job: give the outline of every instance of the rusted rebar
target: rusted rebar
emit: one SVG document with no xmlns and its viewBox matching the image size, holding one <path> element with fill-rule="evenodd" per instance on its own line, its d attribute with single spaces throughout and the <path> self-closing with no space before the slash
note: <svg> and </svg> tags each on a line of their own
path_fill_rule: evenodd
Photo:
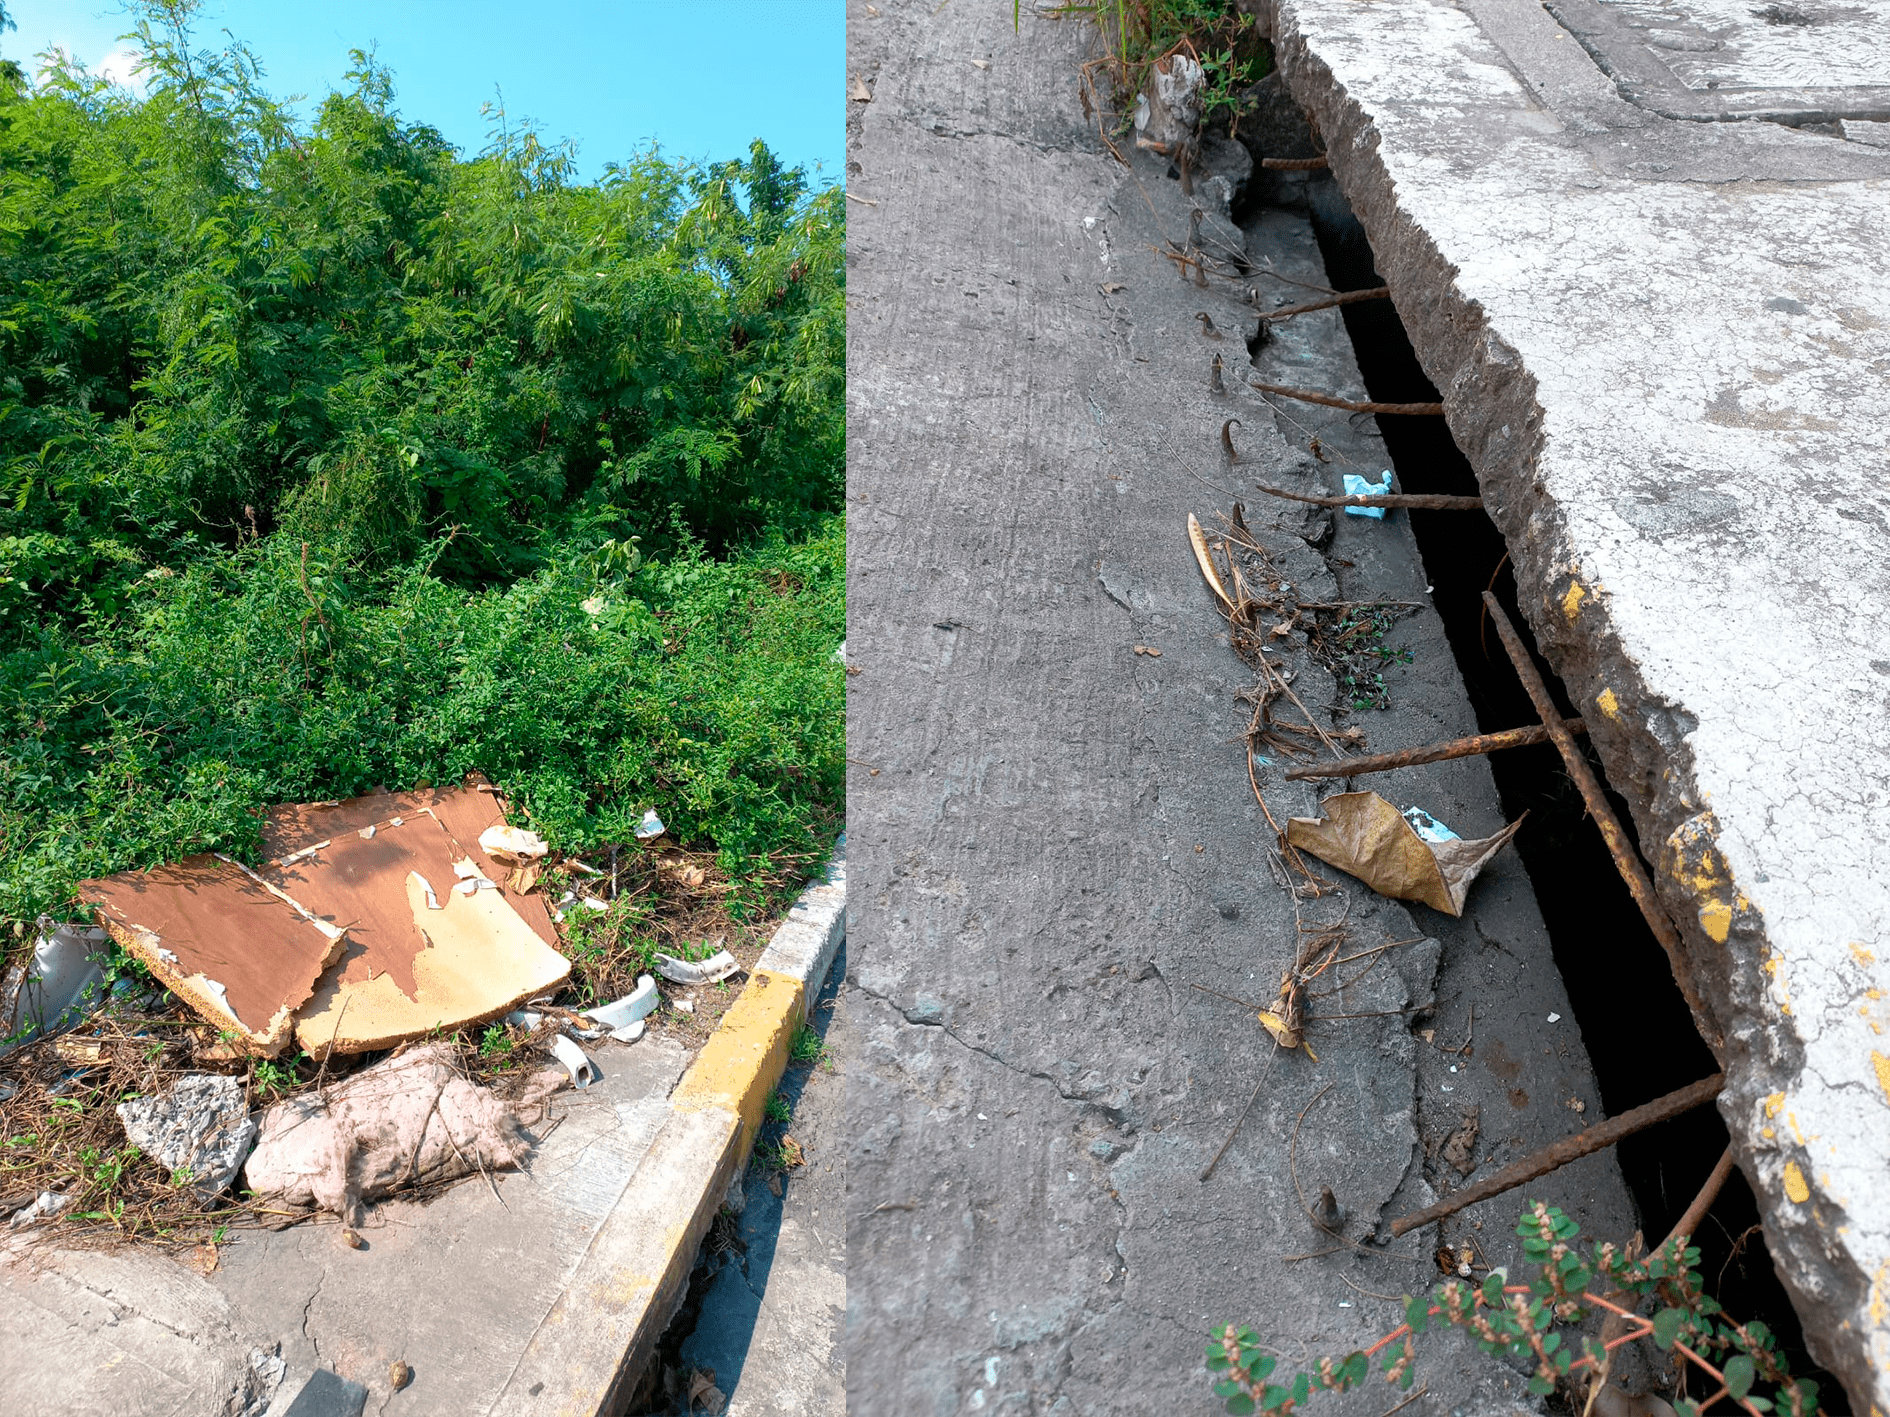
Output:
<svg viewBox="0 0 1890 1417">
<path fill-rule="evenodd" d="M 1330 298 L 1261 313 L 1262 320 L 1270 322 L 1281 321 L 1294 316 L 1372 299 L 1390 298 L 1390 291 L 1388 286 L 1340 293 Z"/>
<path fill-rule="evenodd" d="M 1696 989 L 1677 929 L 1656 896 L 1636 851 L 1607 800 L 1587 760 L 1565 728 L 1543 681 L 1509 618 L 1492 592 L 1485 590 L 1482 598 L 1506 651 L 1600 831 L 1620 873 L 1655 938 L 1667 956 L 1674 979 L 1693 1014 L 1697 1026 L 1710 1043 L 1715 1042 L 1708 1015 Z"/>
<path fill-rule="evenodd" d="M 1283 776 L 1290 780 L 1349 777 L 1488 753 L 1508 748 L 1533 745 L 1549 741 L 1549 729 L 1538 725 L 1379 754 L 1358 756 L 1329 763 L 1320 763 L 1288 771 Z M 1571 733 L 1586 733 L 1586 726 L 1582 718 L 1563 721 Z"/>
<path fill-rule="evenodd" d="M 1315 157 L 1302 159 L 1284 158 L 1262 158 L 1258 164 L 1264 170 L 1291 171 L 1320 170 L 1329 166 L 1327 156 L 1321 155 Z"/>
<path fill-rule="evenodd" d="M 1261 391 L 1306 402 L 1342 409 L 1347 411 L 1380 414 L 1429 415 L 1441 416 L 1444 412 L 1443 403 L 1395 403 L 1363 402 L 1344 399 L 1312 391 L 1285 386 L 1280 386 L 1249 380 L 1251 386 Z"/>
<path fill-rule="evenodd" d="M 1466 497 L 1436 494 L 1353 494 L 1332 496 L 1300 494 L 1255 483 L 1256 488 L 1267 494 L 1293 501 L 1328 507 L 1352 506 L 1441 510 L 1481 510 L 1483 505 L 1480 497 Z"/>
<path fill-rule="evenodd" d="M 1714 1099 L 1724 1087 L 1724 1073 L 1716 1074 L 1555 1142 L 1483 1180 L 1393 1222 L 1389 1230 L 1394 1238 L 1515 1188 L 1647 1128 L 1680 1115 Z"/>
</svg>

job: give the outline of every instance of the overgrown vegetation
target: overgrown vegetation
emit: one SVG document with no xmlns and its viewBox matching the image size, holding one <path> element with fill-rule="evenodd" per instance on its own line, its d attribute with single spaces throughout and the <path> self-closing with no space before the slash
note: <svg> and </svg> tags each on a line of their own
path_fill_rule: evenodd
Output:
<svg viewBox="0 0 1890 1417">
<path fill-rule="evenodd" d="M 1271 64 L 1271 47 L 1257 35 L 1252 15 L 1241 12 L 1233 0 L 1091 0 L 1057 6 L 1052 14 L 1090 17 L 1102 31 L 1108 55 L 1100 65 L 1113 91 L 1113 105 L 1128 99 L 1119 116 L 1118 134 L 1125 132 L 1133 117 L 1133 96 L 1143 89 L 1155 65 L 1181 53 L 1200 63 L 1206 80 L 1200 94 L 1203 123 L 1238 124 L 1242 91 L 1266 75 Z M 1096 79 L 1087 69 L 1084 78 L 1094 87 Z"/>
<path fill-rule="evenodd" d="M 643 808 L 656 805 L 678 841 L 716 851 L 729 873 L 763 873 L 824 851 L 841 812 L 843 670 L 830 656 L 844 633 L 842 201 L 756 143 L 745 159 L 695 168 L 647 151 L 579 184 L 571 150 L 494 111 L 489 147 L 469 158 L 397 110 L 393 76 L 365 54 L 305 124 L 267 94 L 257 59 L 239 44 L 203 49 L 190 36 L 197 0 L 143 0 L 136 12 L 142 95 L 57 58 L 38 78 L 0 63 L 0 917 L 64 913 L 77 879 L 213 848 L 253 857 L 262 805 L 491 775 L 560 849 L 627 841 Z"/>
<path fill-rule="evenodd" d="M 1804 1417 L 1819 1411 L 1816 1382 L 1792 1377 L 1775 1340 L 1764 1324 L 1732 1322 L 1704 1286 L 1695 1249 L 1682 1234 L 1643 1258 L 1609 1243 L 1592 1245 L 1586 1258 L 1576 1245 L 1580 1227 L 1560 1209 L 1535 1201 L 1516 1224 L 1525 1263 L 1534 1272 L 1527 1282 L 1510 1283 L 1506 1272 L 1494 1269 L 1479 1285 L 1449 1279 L 1430 1295 L 1404 1299 L 1404 1322 L 1367 1350 L 1317 1359 L 1289 1379 L 1250 1328 L 1224 1327 L 1207 1344 L 1207 1365 L 1230 1414 L 1289 1413 L 1322 1389 L 1343 1391 L 1365 1381 L 1379 1352 L 1386 1381 L 1408 1390 L 1416 1377 L 1417 1338 L 1433 1328 L 1454 1327 L 1469 1332 L 1485 1352 L 1527 1364 L 1530 1392 L 1545 1397 L 1596 1377 L 1605 1382 L 1612 1350 L 1645 1339 L 1673 1357 L 1682 1392 L 1673 1405 L 1683 1417 L 1697 1417 L 1723 1402 L 1745 1414 L 1784 1413 Z M 1604 1343 L 1578 1329 L 1597 1311 L 1615 1315 L 1621 1330 Z M 1697 1398 L 1685 1396 L 1688 1374 L 1704 1384 Z"/>
</svg>

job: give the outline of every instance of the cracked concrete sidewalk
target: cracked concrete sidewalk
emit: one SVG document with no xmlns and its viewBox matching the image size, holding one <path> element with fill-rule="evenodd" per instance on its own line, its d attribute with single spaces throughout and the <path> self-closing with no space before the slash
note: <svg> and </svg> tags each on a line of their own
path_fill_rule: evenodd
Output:
<svg viewBox="0 0 1890 1417">
<path fill-rule="evenodd" d="M 1156 161 L 1116 166 L 1081 113 L 1074 86 L 1091 38 L 1085 24 L 948 6 L 850 6 L 849 71 L 872 95 L 849 105 L 849 660 L 849 831 L 857 886 L 848 923 L 861 1052 L 850 1080 L 848 1395 L 856 1413 L 1218 1411 L 1200 1362 L 1210 1326 L 1247 1321 L 1289 1358 L 1362 1346 L 1398 1323 L 1383 1299 L 1436 1278 L 1425 1231 L 1378 1257 L 1346 1249 L 1298 1264 L 1325 1239 L 1301 1213 L 1287 1151 L 1297 1122 L 1299 1183 L 1333 1185 L 1353 1237 L 1433 1197 L 1434 1151 L 1470 1104 L 1486 1118 L 1478 1168 L 1492 1168 L 1582 1125 L 1561 1100 L 1595 1093 L 1567 1004 L 1521 864 L 1500 857 L 1459 922 L 1357 888 L 1307 907 L 1308 921 L 1344 910 L 1360 946 L 1414 938 L 1345 998 L 1348 1012 L 1433 1004 L 1453 1042 L 1468 1001 L 1479 1000 L 1477 1066 L 1451 1060 L 1393 1016 L 1324 1025 L 1313 1034 L 1320 1061 L 1275 1052 L 1249 1011 L 1191 986 L 1265 1000 L 1294 952 L 1295 917 L 1264 858 L 1268 831 L 1247 784 L 1235 694 L 1252 676 L 1229 651 L 1183 530 L 1241 495 L 1218 459 L 1221 420 L 1242 418 L 1240 479 L 1293 486 L 1327 473 L 1303 452 L 1309 435 L 1362 468 L 1383 461 L 1369 427 L 1317 411 L 1280 420 L 1252 394 L 1210 395 L 1198 309 L 1229 331 L 1253 320 L 1236 292 L 1188 287 L 1150 247 L 1187 232 L 1189 204 Z M 1403 521 L 1340 526 L 1331 565 L 1304 545 L 1285 513 L 1266 541 L 1295 580 L 1326 597 L 1423 598 L 1422 568 Z M 1366 717 L 1374 749 L 1475 731 L 1439 622 L 1426 611 L 1400 627 L 1416 663 L 1390 673 L 1395 709 Z M 1259 378 L 1363 393 L 1335 313 L 1298 322 L 1259 357 Z M 1634 1217 L 1612 1157 L 1601 1155 L 1530 1188 L 1597 1231 L 1626 1237 Z M 1427 1369 L 1429 1410 L 1531 1410 L 1513 1373 L 1447 1349 Z M 1422 770 L 1410 790 L 1467 836 L 1501 825 L 1487 764 L 1460 761 Z M 1263 221 L 1250 256 L 1300 280 L 1324 283 L 1304 220 Z M 1460 1229 L 1501 1264 L 1517 1199 L 1465 1212 Z M 1259 1103 L 1208 1183 L 1197 1179 L 1267 1067 Z M 1313 813 L 1313 789 L 1274 781 L 1266 789 L 1274 815 Z M 1325 672 L 1299 660 L 1301 696 L 1331 691 Z M 1219 239 L 1244 242 L 1223 211 L 1209 216 Z"/>
</svg>

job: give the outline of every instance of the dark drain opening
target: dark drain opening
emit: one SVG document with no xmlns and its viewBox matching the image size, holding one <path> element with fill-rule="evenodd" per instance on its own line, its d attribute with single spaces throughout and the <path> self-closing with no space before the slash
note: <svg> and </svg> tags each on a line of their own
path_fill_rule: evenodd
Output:
<svg viewBox="0 0 1890 1417">
<path fill-rule="evenodd" d="M 1530 876 L 1608 1114 L 1615 1115 L 1708 1075 L 1717 1065 L 1696 1032 L 1658 944 L 1642 918 L 1552 745 L 1496 753 L 1489 758 L 1506 817 L 1531 814 L 1515 843 Z M 1408 512 L 1446 633 L 1482 732 L 1492 732 L 1538 722 L 1529 699 L 1482 614 L 1481 593 L 1491 584 L 1533 653 L 1535 649 L 1508 565 L 1497 573 L 1507 548 L 1492 521 L 1479 513 L 1420 511 Z M 1769 1260 L 1752 1191 L 1736 1168 L 1697 1236 L 1706 1286 L 1736 1319 L 1761 1319 L 1777 1334 L 1795 1374 L 1814 1377 L 1828 1394 L 1839 1392 L 1834 1380 L 1810 1362 L 1798 1318 Z M 1728 1135 L 1716 1109 L 1705 1106 L 1618 1145 L 1620 1164 L 1650 1243 L 1664 1236 L 1693 1199 L 1727 1145 Z M 1342 312 L 1370 398 L 1386 402 L 1436 401 L 1440 395 L 1426 378 L 1390 301 L 1349 304 Z M 1378 417 L 1401 492 L 1477 495 L 1475 475 L 1440 417 Z M 1341 292 L 1383 285 L 1364 232 L 1329 177 L 1306 184 L 1311 217 L 1331 286 Z M 1564 714 L 1575 712 L 1554 670 L 1537 654 L 1536 662 Z M 1631 835 L 1634 827 L 1626 802 L 1609 788 L 1609 798 Z M 1605 785 L 1606 775 L 1591 748 L 1590 761 Z"/>
</svg>

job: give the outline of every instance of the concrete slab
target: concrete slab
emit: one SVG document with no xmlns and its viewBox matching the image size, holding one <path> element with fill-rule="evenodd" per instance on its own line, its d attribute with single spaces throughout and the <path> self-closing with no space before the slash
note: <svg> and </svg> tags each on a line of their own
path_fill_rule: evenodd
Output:
<svg viewBox="0 0 1890 1417">
<path fill-rule="evenodd" d="M 369 1388 L 368 1412 L 380 1413 L 393 1396 L 389 1370 L 397 1360 L 412 1367 L 412 1382 L 397 1398 L 401 1412 L 464 1414 L 486 1411 L 516 1365 L 526 1342 L 564 1290 L 643 1159 L 668 1112 L 667 1098 L 688 1061 L 682 1046 L 652 1035 L 631 1046 L 606 1042 L 588 1049 L 603 1075 L 590 1089 L 557 1094 L 529 1171 L 460 1183 L 432 1201 L 396 1200 L 372 1208 L 360 1251 L 346 1247 L 334 1225 L 303 1225 L 277 1232 L 237 1232 L 223 1248 L 221 1266 L 210 1281 L 251 1331 L 280 1346 L 289 1371 L 272 1417 L 285 1407 L 315 1367 L 325 1367 Z"/>
<path fill-rule="evenodd" d="M 1248 359 L 1237 333 L 1205 341 L 1196 312 L 1227 333 L 1253 328 L 1244 289 L 1184 284 L 1155 248 L 1186 237 L 1191 203 L 1158 159 L 1117 167 L 1082 114 L 1074 84 L 1092 36 L 1088 26 L 967 7 L 888 3 L 849 11 L 849 71 L 873 96 L 849 107 L 849 558 L 851 962 L 862 1048 L 848 1083 L 857 1136 L 848 1163 L 848 1399 L 858 1414 L 1022 1409 L 1056 1414 L 1218 1410 L 1200 1363 L 1209 1326 L 1247 1319 L 1289 1357 L 1364 1345 L 1398 1323 L 1367 1294 L 1416 1290 L 1437 1273 L 1428 1246 L 1285 1262 L 1322 1246 L 1298 1202 L 1288 1151 L 1301 1113 L 1298 1176 L 1334 1185 L 1359 1235 L 1449 1182 L 1429 1161 L 1473 1087 L 1494 1119 L 1488 1154 L 1505 1160 L 1581 1125 L 1561 1099 L 1595 1092 L 1577 1036 L 1546 1021 L 1569 1012 L 1527 884 L 1512 860 L 1476 888 L 1464 922 L 1378 900 L 1360 887 L 1307 906 L 1309 920 L 1345 909 L 1359 940 L 1422 939 L 1346 997 L 1346 1011 L 1431 1005 L 1445 980 L 1454 1016 L 1473 998 L 1505 1030 L 1518 1067 L 1502 1084 L 1487 1061 L 1459 1071 L 1395 1017 L 1319 1025 L 1319 1061 L 1274 1052 L 1249 1011 L 1191 986 L 1252 998 L 1270 992 L 1295 948 L 1295 905 L 1271 878 L 1240 739 L 1251 672 L 1232 655 L 1186 542 L 1185 518 L 1239 500 L 1292 581 L 1331 601 L 1341 594 L 1423 597 L 1422 567 L 1401 520 L 1346 530 L 1330 561 L 1300 538 L 1306 522 L 1243 490 L 1251 479 L 1311 488 L 1330 471 L 1306 450 L 1309 439 L 1363 467 L 1383 465 L 1369 423 L 1320 412 L 1280 421 L 1255 395 L 1208 391 L 1211 354 L 1221 352 L 1232 388 Z M 1365 722 L 1373 745 L 1417 743 L 1473 729 L 1438 620 L 1423 612 L 1402 627 L 1416 662 L 1390 671 L 1394 708 Z M 1262 271 L 1324 284 L 1307 224 L 1283 215 L 1251 242 L 1212 201 L 1239 173 L 1196 169 L 1206 234 Z M 1295 325 L 1259 357 L 1261 377 L 1363 395 L 1338 315 Z M 1470 835 L 1502 824 L 1486 764 L 1453 764 L 1423 779 L 1424 805 Z M 1528 1402 L 1509 1372 L 1468 1355 L 1427 1372 L 1439 1410 L 1505 1411 Z M 1611 1157 L 1541 1188 L 1595 1230 L 1630 1234 L 1635 1220 Z M 1502 1262 L 1513 1202 L 1465 1216 L 1494 1264 Z M 1294 684 L 1309 704 L 1333 702 L 1333 678 L 1293 649 Z M 1274 816 L 1313 813 L 1312 787 L 1268 779 Z M 1206 1184 L 1199 1177 L 1270 1065 L 1253 1114 Z M 1231 475 L 1218 461 L 1221 421 L 1236 415 L 1243 463 Z M 1518 1078 L 1539 1105 L 1511 1105 Z"/>
<path fill-rule="evenodd" d="M 1274 25 L 1280 68 L 1323 132 L 1336 178 L 1369 234 L 1379 268 L 1510 548 L 1535 634 L 1586 714 L 1615 786 L 1623 791 L 1706 998 L 1708 1031 L 1731 1079 L 1719 1103 L 1816 1357 L 1842 1378 L 1859 1410 L 1890 1406 L 1890 1067 L 1882 942 L 1890 927 L 1890 650 L 1880 608 L 1890 600 L 1890 496 L 1882 490 L 1890 414 L 1890 180 L 1883 148 L 1777 123 L 1669 118 L 1594 64 L 1577 10 L 1624 22 L 1648 6 L 1552 7 L 1484 0 L 1362 6 L 1342 0 L 1279 0 Z M 1876 77 L 1883 46 L 1847 69 L 1848 40 L 1819 48 L 1816 23 L 1789 51 L 1838 85 Z M 1684 29 L 1714 22 L 1721 6 L 1659 6 Z M 1844 13 L 1877 36 L 1885 20 L 1861 7 L 1766 7 Z M 1656 44 L 1677 82 L 1699 76 L 1675 55 L 1708 52 Z"/>
<path fill-rule="evenodd" d="M 257 1417 L 278 1391 L 284 1368 L 272 1344 L 258 1344 L 250 1335 L 246 1318 L 218 1289 L 164 1255 L 139 1252 L 74 1251 L 29 1244 L 16 1237 L 0 1253 L 0 1290 L 6 1297 L 0 1329 L 0 1406 L 10 1411 L 53 1412 L 86 1417 Z"/>
</svg>

